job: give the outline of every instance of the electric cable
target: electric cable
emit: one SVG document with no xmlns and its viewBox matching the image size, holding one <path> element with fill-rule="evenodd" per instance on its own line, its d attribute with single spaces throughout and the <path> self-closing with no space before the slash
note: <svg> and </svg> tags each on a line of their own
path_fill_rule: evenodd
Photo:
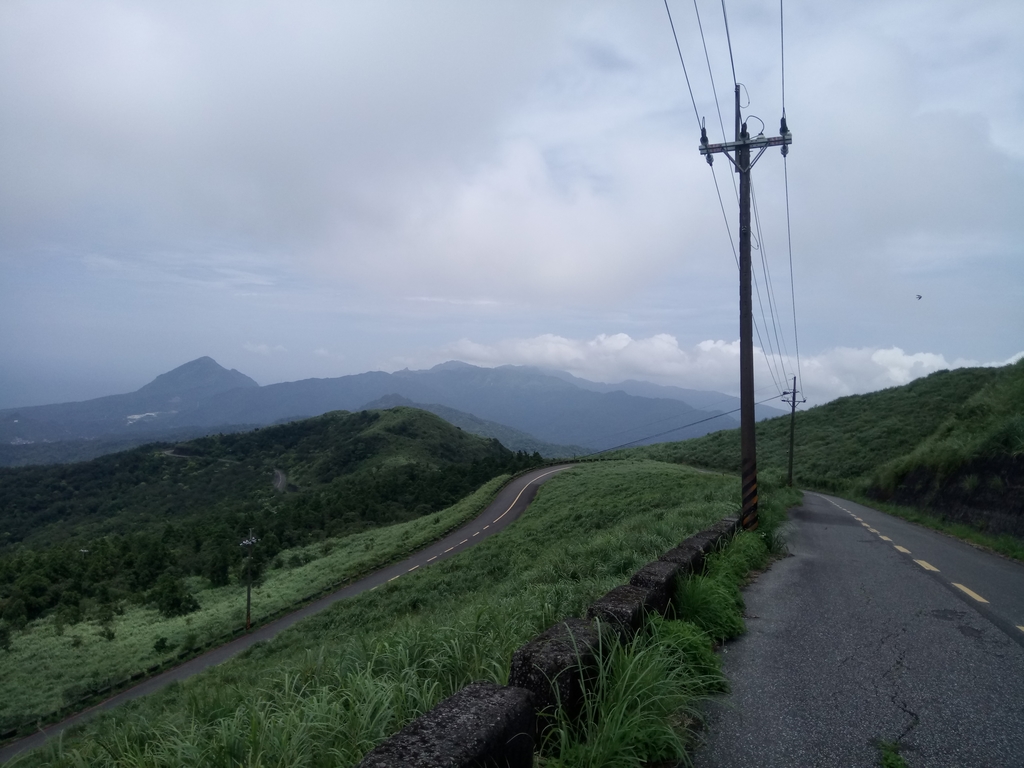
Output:
<svg viewBox="0 0 1024 768">
<path fill-rule="evenodd" d="M 781 90 L 782 112 L 784 118 L 786 114 L 785 105 L 785 61 L 784 38 L 784 19 L 783 0 L 780 0 L 780 41 L 781 63 Z"/>
<path fill-rule="evenodd" d="M 665 6 L 680 62 L 684 73 L 684 77 L 686 82 L 693 106 L 697 123 L 699 129 L 701 126 L 701 121 L 689 79 L 681 49 L 676 32 L 667 0 L 663 0 Z"/>
<path fill-rule="evenodd" d="M 792 250 L 791 221 L 788 181 L 788 156 L 783 154 L 787 236 L 790 274 L 793 325 L 797 374 L 801 393 L 803 393 L 802 370 L 799 348 L 797 318 L 795 296 L 795 285 Z M 785 45 L 784 22 L 784 0 L 780 0 L 780 41 L 782 117 L 786 118 L 785 81 Z M 804 399 L 806 402 L 806 396 L 804 392 Z"/>
<path fill-rule="evenodd" d="M 725 0 L 721 0 L 721 4 L 722 8 L 729 53 L 734 85 L 738 85 L 735 68 L 732 49 L 725 3 Z"/>
<path fill-rule="evenodd" d="M 793 265 L 790 208 L 788 182 L 788 169 L 787 158 L 783 157 L 784 169 L 787 234 L 789 256 L 790 278 L 793 321 L 797 373 L 801 391 L 803 394 L 802 371 L 799 349 L 795 295 L 795 285 Z"/>
<path fill-rule="evenodd" d="M 651 435 L 616 446 L 587 454 L 578 458 L 582 459 L 625 448 L 638 443 L 667 435 L 685 428 L 707 422 L 720 417 L 734 413 L 739 412 L 742 408 L 737 408 L 730 411 L 726 412 L 704 419 L 684 425 L 659 433 Z M 770 398 L 755 403 L 755 405 L 763 404 L 780 398 L 777 395 Z"/>
<path fill-rule="evenodd" d="M 753 179 L 751 179 L 751 197 L 753 209 L 755 226 L 759 240 L 762 246 L 759 250 L 761 259 L 762 271 L 765 277 L 766 291 L 775 339 L 783 378 L 788 381 L 789 376 L 786 372 L 784 353 L 788 357 L 788 351 L 785 346 L 785 333 L 780 337 L 781 313 L 779 311 L 767 258 L 766 248 L 763 247 L 763 239 Z"/>
</svg>

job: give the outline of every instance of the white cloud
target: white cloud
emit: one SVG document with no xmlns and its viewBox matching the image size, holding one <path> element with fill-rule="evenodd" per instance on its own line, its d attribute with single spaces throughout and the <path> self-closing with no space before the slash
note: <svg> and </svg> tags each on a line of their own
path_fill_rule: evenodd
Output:
<svg viewBox="0 0 1024 768">
<path fill-rule="evenodd" d="M 567 371 L 580 377 L 603 382 L 614 382 L 633 378 L 686 388 L 716 390 L 734 395 L 738 390 L 739 341 L 707 340 L 687 349 L 681 348 L 675 337 L 665 333 L 638 340 L 619 332 L 609 335 L 602 334 L 589 340 L 572 339 L 552 334 L 545 334 L 531 338 L 505 340 L 488 346 L 463 339 L 443 349 L 440 355 L 487 367 L 506 364 L 535 366 Z M 804 395 L 810 405 L 820 404 L 845 395 L 864 393 L 904 384 L 940 370 L 964 367 L 1007 365 L 1024 357 L 1024 351 L 1005 360 L 985 363 L 974 360 L 956 359 L 950 362 L 941 353 L 908 353 L 897 347 L 881 349 L 837 347 L 800 360 Z M 777 390 L 765 356 L 759 348 L 755 348 L 755 377 L 759 400 L 769 396 Z M 787 389 L 796 366 L 796 358 L 784 357 L 781 364 L 775 362 L 774 371 L 781 388 Z"/>
</svg>

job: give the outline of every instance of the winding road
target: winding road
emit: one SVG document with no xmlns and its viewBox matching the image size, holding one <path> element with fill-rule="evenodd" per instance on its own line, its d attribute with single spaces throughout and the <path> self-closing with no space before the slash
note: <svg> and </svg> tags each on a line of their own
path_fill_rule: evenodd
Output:
<svg viewBox="0 0 1024 768">
<path fill-rule="evenodd" d="M 571 468 L 573 463 L 533 470 L 514 479 L 502 489 L 480 515 L 443 538 L 401 561 L 382 568 L 281 618 L 257 628 L 251 632 L 142 682 L 90 708 L 57 723 L 48 726 L 29 736 L 11 743 L 0 749 L 0 764 L 22 752 L 39 747 L 48 739 L 104 711 L 159 690 L 172 682 L 184 680 L 206 669 L 228 660 L 256 643 L 270 640 L 299 621 L 323 610 L 341 600 L 361 594 L 416 570 L 447 559 L 499 532 L 517 519 L 533 500 L 539 486 L 558 473 Z"/>
</svg>

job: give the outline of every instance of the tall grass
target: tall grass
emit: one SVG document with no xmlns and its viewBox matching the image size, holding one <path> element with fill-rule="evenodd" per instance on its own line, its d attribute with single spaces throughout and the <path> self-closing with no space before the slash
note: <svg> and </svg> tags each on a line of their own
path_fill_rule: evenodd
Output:
<svg viewBox="0 0 1024 768">
<path fill-rule="evenodd" d="M 130 606 L 110 623 L 115 639 L 109 640 L 103 636 L 104 627 L 93 621 L 62 627 L 51 616 L 30 624 L 25 631 L 14 633 L 11 650 L 4 654 L 0 677 L 0 725 L 13 725 L 76 704 L 82 696 L 128 679 L 133 674 L 173 660 L 180 654 L 224 638 L 245 622 L 245 589 L 238 585 L 205 590 L 196 579 L 197 596 L 202 610 L 185 617 L 166 618 L 153 608 Z M 337 584 L 345 583 L 420 548 L 477 515 L 509 478 L 506 474 L 487 483 L 477 491 L 446 510 L 415 520 L 285 551 L 278 557 L 279 567 L 268 571 L 264 580 L 253 591 L 252 618 L 258 624 Z M 166 649 L 157 652 L 153 646 L 161 638 L 166 638 Z"/>
<path fill-rule="evenodd" d="M 539 764 L 546 768 L 616 766 L 641 766 L 653 764 L 689 764 L 688 750 L 700 715 L 697 705 L 701 698 L 725 688 L 726 683 L 711 645 L 736 636 L 745 630 L 742 617 L 743 601 L 739 589 L 751 573 L 765 567 L 771 558 L 784 552 L 780 529 L 787 507 L 799 501 L 799 494 L 787 488 L 777 492 L 768 483 L 762 505 L 760 531 L 739 533 L 726 548 L 709 556 L 705 573 L 680 579 L 670 613 L 675 619 L 650 618 L 645 628 L 628 646 L 613 646 L 600 663 L 593 688 L 585 694 L 582 722 L 570 721 L 560 710 L 542 745 Z"/>
<path fill-rule="evenodd" d="M 83 729 L 18 761 L 16 765 L 172 766 L 183 762 L 213 766 L 261 765 L 306 766 L 355 764 L 368 749 L 475 678 L 506 683 L 511 651 L 561 618 L 582 615 L 587 605 L 649 560 L 738 507 L 739 486 L 735 479 L 698 473 L 687 468 L 650 461 L 621 461 L 578 467 L 548 481 L 524 516 L 507 530 L 450 560 L 405 576 L 370 593 L 340 603 L 232 661 L 87 724 Z"/>
<path fill-rule="evenodd" d="M 904 385 L 864 395 L 847 396 L 796 414 L 795 480 L 800 486 L 842 492 L 886 463 L 912 452 L 954 414 L 963 412 L 965 425 L 972 425 L 985 408 L 965 408 L 971 398 L 992 398 L 992 412 L 1024 413 L 1022 398 L 1009 392 L 994 393 L 993 387 L 1012 380 L 1019 383 L 1007 389 L 1018 392 L 1024 379 L 1024 365 L 1019 363 L 1001 368 L 970 368 L 939 372 Z M 739 430 L 726 430 L 694 439 L 630 449 L 614 456 L 636 456 L 738 472 L 740 460 Z M 763 477 L 784 478 L 788 464 L 790 417 L 784 416 L 757 423 L 758 470 Z M 978 394 L 987 388 L 990 395 Z"/>
</svg>

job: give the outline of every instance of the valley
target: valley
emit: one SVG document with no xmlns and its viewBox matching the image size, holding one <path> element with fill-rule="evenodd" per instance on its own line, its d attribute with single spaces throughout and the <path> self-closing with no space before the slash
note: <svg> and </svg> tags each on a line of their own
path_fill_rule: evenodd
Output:
<svg viewBox="0 0 1024 768">
<path fill-rule="evenodd" d="M 430 413 L 398 403 L 389 409 L 334 414 L 254 430 L 147 446 L 77 464 L 0 470 L 5 542 L 0 554 L 0 583 L 8 641 L 2 685 L 8 728 L 31 718 L 44 722 L 127 684 L 133 674 L 159 672 L 230 638 L 244 620 L 244 586 L 248 567 L 254 570 L 254 621 L 259 625 L 322 593 L 421 549 L 479 513 L 511 475 L 542 462 L 540 455 L 509 451 L 497 441 L 475 437 Z M 296 765 L 311 764 L 308 738 L 328 742 L 340 764 L 350 764 L 382 738 L 473 678 L 504 683 L 509 650 L 562 616 L 570 616 L 676 540 L 738 510 L 736 431 L 725 431 L 690 440 L 625 449 L 588 460 L 550 479 L 526 513 L 505 531 L 443 561 L 403 564 L 374 590 L 338 602 L 230 661 L 81 726 L 81 731 L 20 759 L 19 765 L 138 762 L 171 766 L 183 751 L 216 765 L 223 733 L 237 745 L 223 755 L 224 765 L 257 754 Z M 993 475 L 958 486 L 974 506 L 971 533 L 995 548 L 1021 541 L 995 522 L 1021 519 L 1015 496 L 1021 452 L 1016 428 L 1023 405 L 1024 365 L 995 369 L 973 369 L 937 374 L 901 387 L 833 402 L 796 415 L 798 485 L 863 497 L 909 489 L 914 511 L 941 526 L 955 523 L 933 494 L 968 469 L 999 467 L 1003 504 L 992 503 Z M 785 487 L 789 418 L 760 423 L 761 505 L 768 521 L 799 501 L 799 493 Z M 259 540 L 249 562 L 237 544 L 252 527 Z M 927 469 L 935 479 L 922 491 L 908 482 Z M 287 733 L 295 736 L 297 753 L 282 745 Z M 232 551 L 225 566 L 215 554 Z M 322 723 L 298 731 L 296 722 Z"/>
</svg>

